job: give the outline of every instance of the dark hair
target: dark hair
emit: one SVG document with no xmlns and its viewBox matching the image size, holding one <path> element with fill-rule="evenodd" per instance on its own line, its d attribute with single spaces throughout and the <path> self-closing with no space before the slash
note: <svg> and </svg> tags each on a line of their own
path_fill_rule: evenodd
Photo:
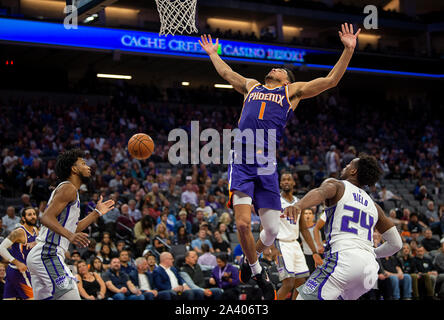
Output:
<svg viewBox="0 0 444 320">
<path fill-rule="evenodd" d="M 288 78 L 291 83 L 295 82 L 295 76 L 292 70 L 286 67 L 285 67 L 281 69 L 284 69 L 287 73 Z"/>
<path fill-rule="evenodd" d="M 26 215 L 26 211 L 30 209 L 34 210 L 34 211 L 36 214 L 37 216 L 37 212 L 35 208 L 31 206 L 26 206 L 28 207 L 24 207 L 21 211 L 21 216 L 24 218 Z"/>
<path fill-rule="evenodd" d="M 62 180 L 63 181 L 67 180 L 69 178 L 71 174 L 71 169 L 78 159 L 79 158 L 83 158 L 84 156 L 84 152 L 79 149 L 72 149 L 64 152 L 60 154 L 57 158 L 57 159 L 55 167 L 55 172 L 58 178 Z"/>
<path fill-rule="evenodd" d="M 201 246 L 201 248 L 202 252 L 203 252 L 205 253 L 210 251 L 210 248 L 208 244 L 207 243 L 203 243 Z"/>
<path fill-rule="evenodd" d="M 366 186 L 364 185 L 372 186 L 379 180 L 382 173 L 382 171 L 378 164 L 376 158 L 365 153 L 359 153 L 359 160 L 357 163 L 357 177 L 358 181 L 361 186 Z"/>
<path fill-rule="evenodd" d="M 218 259 L 222 260 L 224 263 L 227 263 L 228 259 L 228 255 L 226 253 L 222 253 L 218 255 L 217 258 Z"/>
</svg>

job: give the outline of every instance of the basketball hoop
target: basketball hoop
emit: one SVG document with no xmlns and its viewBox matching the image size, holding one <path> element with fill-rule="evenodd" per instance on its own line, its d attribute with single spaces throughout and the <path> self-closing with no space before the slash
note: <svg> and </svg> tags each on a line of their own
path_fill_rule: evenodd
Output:
<svg viewBox="0 0 444 320">
<path fill-rule="evenodd" d="M 165 35 L 178 33 L 181 34 L 185 32 L 190 33 L 197 33 L 198 31 L 195 25 L 196 5 L 197 0 L 156 0 L 157 8 L 159 13 L 161 25 L 159 35 Z"/>
</svg>

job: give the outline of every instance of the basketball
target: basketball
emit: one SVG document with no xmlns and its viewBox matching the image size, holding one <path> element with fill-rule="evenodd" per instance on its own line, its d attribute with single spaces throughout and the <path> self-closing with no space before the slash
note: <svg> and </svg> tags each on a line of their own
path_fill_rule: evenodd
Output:
<svg viewBox="0 0 444 320">
<path fill-rule="evenodd" d="M 144 133 L 137 133 L 130 138 L 128 142 L 128 150 L 131 156 L 136 159 L 143 160 L 149 158 L 154 150 L 154 143 L 151 137 Z"/>
</svg>

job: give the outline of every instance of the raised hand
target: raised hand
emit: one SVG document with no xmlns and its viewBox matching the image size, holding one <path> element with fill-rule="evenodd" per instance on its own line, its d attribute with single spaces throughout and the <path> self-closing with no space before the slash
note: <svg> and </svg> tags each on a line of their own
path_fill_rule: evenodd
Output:
<svg viewBox="0 0 444 320">
<path fill-rule="evenodd" d="M 347 25 L 347 23 L 341 25 L 342 32 L 338 31 L 341 41 L 344 45 L 346 48 L 353 49 L 356 47 L 356 40 L 361 30 L 360 27 L 358 30 L 355 35 L 354 33 L 352 24 Z"/>
<path fill-rule="evenodd" d="M 104 202 L 101 201 L 103 201 L 103 197 L 101 195 L 100 198 L 98 202 L 97 203 L 96 208 L 103 214 L 105 214 L 114 208 L 114 200 L 108 200 Z"/>
<path fill-rule="evenodd" d="M 213 45 L 211 35 L 208 35 L 208 37 L 206 34 L 202 35 L 201 36 L 201 40 L 199 40 L 199 43 L 204 50 L 209 55 L 216 53 L 217 53 L 219 44 L 218 43 L 218 38 L 216 38 L 216 43 L 214 44 Z"/>
</svg>

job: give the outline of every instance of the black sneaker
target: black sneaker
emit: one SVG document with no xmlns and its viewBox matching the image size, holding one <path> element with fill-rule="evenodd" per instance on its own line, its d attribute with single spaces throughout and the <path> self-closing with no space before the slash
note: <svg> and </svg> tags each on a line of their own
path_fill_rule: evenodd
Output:
<svg viewBox="0 0 444 320">
<path fill-rule="evenodd" d="M 261 290 L 264 298 L 264 300 L 276 300 L 277 298 L 276 292 L 275 288 L 273 284 L 270 280 L 267 272 L 265 268 L 263 266 L 261 273 L 253 276 L 252 279 L 256 281 L 257 284 Z"/>
<path fill-rule="evenodd" d="M 239 272 L 239 279 L 243 284 L 247 284 L 248 282 L 251 278 L 252 273 L 250 265 L 249 265 L 245 256 L 243 256 L 241 262 L 241 264 Z"/>
</svg>

